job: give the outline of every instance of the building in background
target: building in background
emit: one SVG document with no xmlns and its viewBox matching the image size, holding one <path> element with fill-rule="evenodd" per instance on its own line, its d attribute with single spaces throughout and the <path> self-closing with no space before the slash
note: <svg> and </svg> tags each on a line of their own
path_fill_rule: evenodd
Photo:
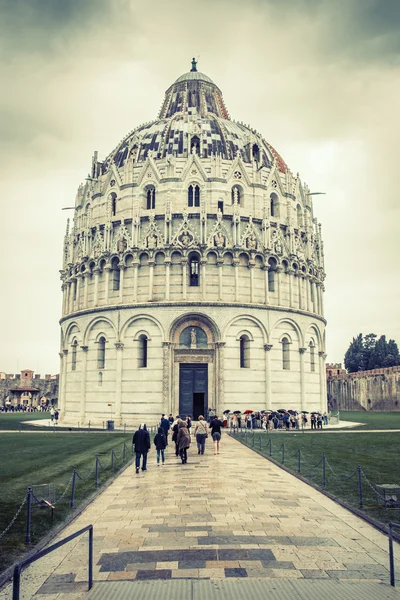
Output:
<svg viewBox="0 0 400 600">
<path fill-rule="evenodd" d="M 57 406 L 58 396 L 59 376 L 47 374 L 42 378 L 40 374 L 34 374 L 34 371 L 27 369 L 23 369 L 20 374 L 12 374 L 0 373 L 0 407 L 15 407 L 20 406 L 36 408 L 42 405 L 49 406 Z"/>
<path fill-rule="evenodd" d="M 328 379 L 332 377 L 337 377 L 335 376 L 346 374 L 346 369 L 342 368 L 342 363 L 327 363 L 326 366 L 326 378 Z"/>
<path fill-rule="evenodd" d="M 67 226 L 62 269 L 61 368 L 60 399 L 61 418 L 67 423 L 100 422 L 106 417 L 130 424 L 156 421 L 162 413 L 203 415 L 212 407 L 220 414 L 222 410 L 287 408 L 326 411 L 325 320 L 323 315 L 324 261 L 321 227 L 314 216 L 311 190 L 291 172 L 282 157 L 255 129 L 230 119 L 219 87 L 206 75 L 198 71 L 194 60 L 191 71 L 179 77 L 167 90 L 158 118 L 133 129 L 103 161 L 94 153 L 89 178 L 78 188 L 72 229 Z"/>
</svg>

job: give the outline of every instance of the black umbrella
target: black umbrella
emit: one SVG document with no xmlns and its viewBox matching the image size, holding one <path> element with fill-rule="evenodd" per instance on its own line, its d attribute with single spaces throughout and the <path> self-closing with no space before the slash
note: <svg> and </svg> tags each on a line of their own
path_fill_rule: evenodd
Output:
<svg viewBox="0 0 400 600">
<path fill-rule="evenodd" d="M 241 411 L 240 410 L 236 410 L 236 412 L 235 410 L 233 414 L 241 414 Z"/>
<path fill-rule="evenodd" d="M 278 409 L 277 412 L 280 413 L 286 413 L 287 412 L 286 409 Z"/>
<path fill-rule="evenodd" d="M 230 409 L 226 409 L 228 410 L 223 411 L 223 414 L 229 414 L 230 413 Z"/>
<path fill-rule="evenodd" d="M 290 409 L 289 411 L 288 409 L 288 413 L 292 415 L 296 415 L 298 413 L 294 410 Z"/>
<path fill-rule="evenodd" d="M 302 410 L 301 413 L 305 414 L 309 414 L 309 412 L 305 410 Z"/>
</svg>

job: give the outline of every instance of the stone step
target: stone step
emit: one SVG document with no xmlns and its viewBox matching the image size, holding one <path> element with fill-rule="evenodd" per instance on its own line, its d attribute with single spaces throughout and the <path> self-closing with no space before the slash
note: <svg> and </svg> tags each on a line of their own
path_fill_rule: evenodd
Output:
<svg viewBox="0 0 400 600">
<path fill-rule="evenodd" d="M 87 596 L 87 600 L 156 600 L 163 598 L 173 598 L 173 600 L 242 600 L 246 598 L 253 600 L 322 600 L 377 600 L 400 600 L 400 594 L 398 590 L 387 584 L 375 582 L 353 582 L 317 580 L 250 580 L 236 579 L 207 580 L 145 581 L 102 582 L 96 583 Z"/>
</svg>

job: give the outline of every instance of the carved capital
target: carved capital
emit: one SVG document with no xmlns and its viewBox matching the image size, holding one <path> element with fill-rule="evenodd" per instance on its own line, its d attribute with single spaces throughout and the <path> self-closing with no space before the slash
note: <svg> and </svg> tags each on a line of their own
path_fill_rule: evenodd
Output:
<svg viewBox="0 0 400 600">
<path fill-rule="evenodd" d="M 116 342 L 118 343 L 115 343 L 115 346 L 116 350 L 122 350 L 124 348 L 124 344 L 120 342 Z"/>
<path fill-rule="evenodd" d="M 264 344 L 264 350 L 266 351 L 270 351 L 272 349 L 273 345 L 271 344 Z"/>
<path fill-rule="evenodd" d="M 68 349 L 64 349 L 63 352 L 63 353 L 66 357 L 68 353 Z"/>
<path fill-rule="evenodd" d="M 164 348 L 168 348 L 172 346 L 172 342 L 167 341 L 163 341 L 162 343 L 162 347 Z"/>
<path fill-rule="evenodd" d="M 216 348 L 223 349 L 225 347 L 226 343 L 227 342 L 216 342 L 215 345 Z"/>
<path fill-rule="evenodd" d="M 83 352 L 87 352 L 88 350 L 88 346 L 85 345 L 81 345 L 80 347 Z"/>
<path fill-rule="evenodd" d="M 59 354 L 60 359 L 63 359 L 64 355 L 63 351 L 62 353 L 61 351 Z"/>
<path fill-rule="evenodd" d="M 301 347 L 300 349 L 299 347 L 299 352 L 300 354 L 304 354 L 306 352 L 307 348 L 305 347 Z"/>
<path fill-rule="evenodd" d="M 327 358 L 327 354 L 323 351 L 319 351 L 318 354 L 319 356 L 325 360 Z"/>
</svg>

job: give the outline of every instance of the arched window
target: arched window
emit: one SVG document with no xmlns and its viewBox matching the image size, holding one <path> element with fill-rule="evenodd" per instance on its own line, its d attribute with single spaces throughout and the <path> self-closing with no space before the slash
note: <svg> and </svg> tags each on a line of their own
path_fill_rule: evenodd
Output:
<svg viewBox="0 0 400 600">
<path fill-rule="evenodd" d="M 148 339 L 146 335 L 143 334 L 139 336 L 138 362 L 138 367 L 141 368 L 146 368 L 148 365 L 148 355 L 147 357 L 148 351 Z"/>
<path fill-rule="evenodd" d="M 223 214 L 224 210 L 224 204 L 223 200 L 218 200 L 218 204 L 217 209 L 219 211 Z"/>
<path fill-rule="evenodd" d="M 253 159 L 257 162 L 259 162 L 260 158 L 260 153 L 259 148 L 257 144 L 254 144 L 252 148 Z"/>
<path fill-rule="evenodd" d="M 273 193 L 270 194 L 270 211 L 271 217 L 279 217 L 279 199 L 277 194 L 273 192 Z"/>
<path fill-rule="evenodd" d="M 313 341 L 311 341 L 309 345 L 310 349 L 310 366 L 311 372 L 315 372 L 315 346 Z"/>
<path fill-rule="evenodd" d="M 110 194 L 111 202 L 111 214 L 112 216 L 116 216 L 117 208 L 117 196 L 115 192 L 113 192 Z"/>
<path fill-rule="evenodd" d="M 290 343 L 287 337 L 284 337 L 281 342 L 282 344 L 282 365 L 284 370 L 290 370 Z"/>
<path fill-rule="evenodd" d="M 270 267 L 268 271 L 268 291 L 270 292 L 274 292 L 275 290 L 275 271 L 274 269 Z"/>
<path fill-rule="evenodd" d="M 246 335 L 242 335 L 239 340 L 240 344 L 240 368 L 250 368 L 250 340 L 248 336 Z"/>
<path fill-rule="evenodd" d="M 232 188 L 231 194 L 232 198 L 232 203 L 233 205 L 236 201 L 239 205 L 241 204 L 242 196 L 242 190 L 240 186 L 238 185 L 234 185 Z"/>
<path fill-rule="evenodd" d="M 103 378 L 103 374 L 100 370 L 98 373 L 98 385 L 101 386 L 102 386 Z"/>
<path fill-rule="evenodd" d="M 200 205 L 200 189 L 199 185 L 195 184 L 191 184 L 188 189 L 188 206 L 191 207 L 196 206 L 194 207 L 199 207 Z"/>
<path fill-rule="evenodd" d="M 200 286 L 200 261 L 198 255 L 194 254 L 189 257 L 189 286 Z"/>
<path fill-rule="evenodd" d="M 120 277 L 119 260 L 117 259 L 113 259 L 112 264 L 112 287 L 113 291 L 118 291 L 120 288 Z"/>
<path fill-rule="evenodd" d="M 105 354 L 106 340 L 104 336 L 101 336 L 98 342 L 98 352 L 97 363 L 98 361 L 97 368 L 100 369 L 104 369 L 105 367 Z"/>
<path fill-rule="evenodd" d="M 198 136 L 193 136 L 191 139 L 190 148 L 190 152 L 196 154 L 200 155 L 200 140 Z"/>
<path fill-rule="evenodd" d="M 147 197 L 147 209 L 149 210 L 153 210 L 155 209 L 155 205 L 156 191 L 154 186 L 149 186 L 147 189 L 146 193 Z"/>
<path fill-rule="evenodd" d="M 77 358 L 77 351 L 78 343 L 75 339 L 72 345 L 72 361 L 71 368 L 73 371 L 76 370 Z"/>
</svg>

